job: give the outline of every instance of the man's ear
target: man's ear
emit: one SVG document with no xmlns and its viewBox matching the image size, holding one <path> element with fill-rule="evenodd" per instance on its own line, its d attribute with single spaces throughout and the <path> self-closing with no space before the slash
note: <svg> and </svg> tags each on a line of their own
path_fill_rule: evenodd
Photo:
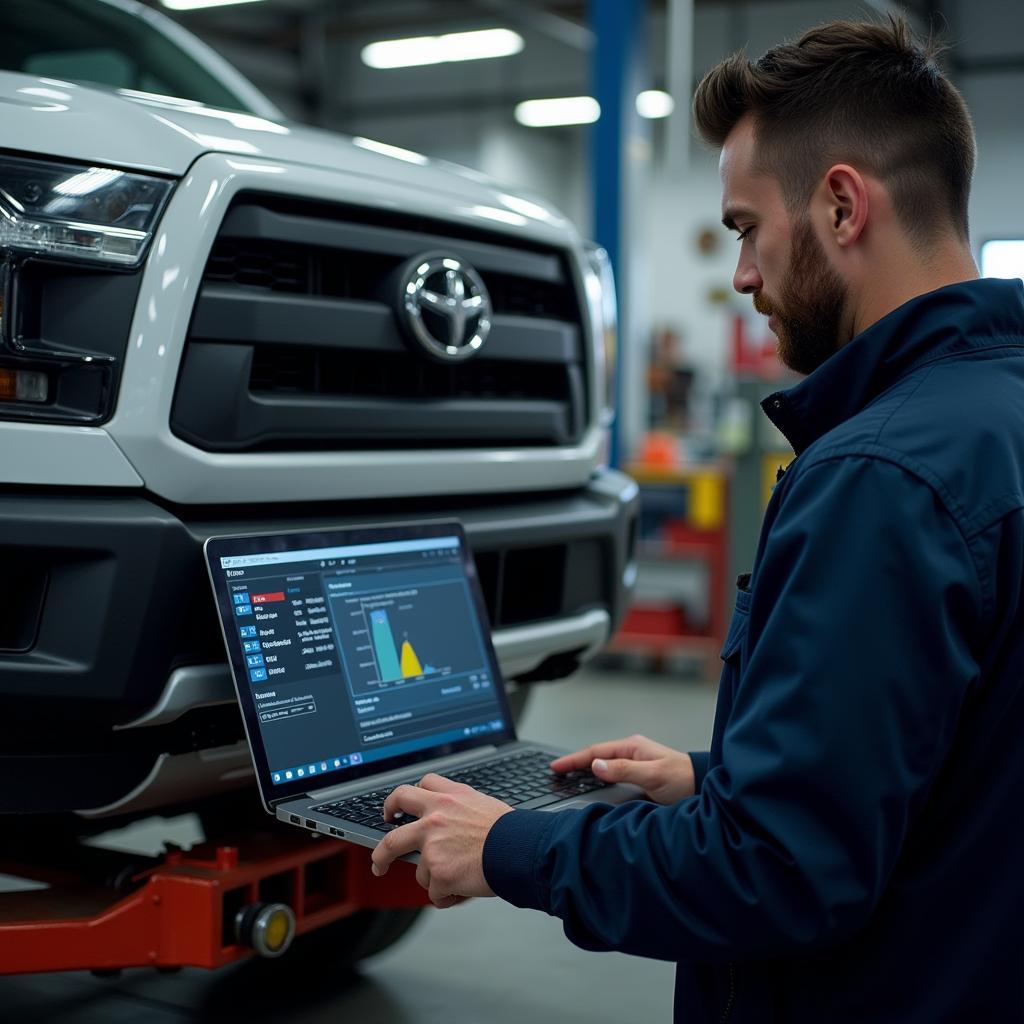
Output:
<svg viewBox="0 0 1024 1024">
<path fill-rule="evenodd" d="M 828 228 L 838 246 L 844 248 L 859 240 L 867 224 L 869 197 L 867 185 L 859 172 L 848 164 L 836 164 L 829 169 L 824 178 L 825 199 L 829 214 Z"/>
</svg>

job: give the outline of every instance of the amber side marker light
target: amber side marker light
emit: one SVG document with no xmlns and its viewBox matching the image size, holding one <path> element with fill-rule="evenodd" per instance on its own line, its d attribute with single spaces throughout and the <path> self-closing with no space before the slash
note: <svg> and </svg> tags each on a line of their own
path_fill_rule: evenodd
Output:
<svg viewBox="0 0 1024 1024">
<path fill-rule="evenodd" d="M 47 401 L 49 396 L 49 382 L 46 374 L 38 371 L 15 370 L 7 368 L 0 368 L 0 400 L 42 403 Z"/>
</svg>

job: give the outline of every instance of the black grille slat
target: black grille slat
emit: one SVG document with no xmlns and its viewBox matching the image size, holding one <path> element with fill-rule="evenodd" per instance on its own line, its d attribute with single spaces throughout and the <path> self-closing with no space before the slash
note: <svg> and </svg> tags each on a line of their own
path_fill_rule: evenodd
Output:
<svg viewBox="0 0 1024 1024">
<path fill-rule="evenodd" d="M 314 349 L 297 350 L 289 347 L 260 346 L 254 353 L 249 384 L 251 390 L 270 392 L 294 390 L 315 394 L 418 401 L 425 392 L 440 398 L 479 398 L 501 400 L 559 399 L 565 392 L 565 371 L 563 367 L 512 363 L 469 363 L 451 367 L 413 362 L 401 354 L 383 356 L 376 353 Z"/>
<path fill-rule="evenodd" d="M 204 276 L 204 283 L 236 285 L 240 287 L 328 297 L 390 301 L 389 277 L 402 265 L 404 259 L 357 252 L 301 248 L 251 240 L 219 239 L 213 248 Z M 497 272 L 483 272 L 482 276 L 488 288 L 495 313 L 572 321 L 575 315 L 575 297 L 565 286 Z M 309 269 L 300 266 L 305 258 L 309 260 Z"/>
<path fill-rule="evenodd" d="M 228 282 L 244 287 L 259 288 L 303 294 L 310 294 L 312 284 L 308 256 L 299 249 L 287 249 L 276 251 L 270 247 L 258 248 L 245 248 L 219 244 L 211 254 L 204 276 L 206 280 Z"/>
<path fill-rule="evenodd" d="M 548 247 L 538 247 L 523 240 L 497 236 L 486 239 L 460 225 L 435 223 L 432 227 L 425 222 L 418 228 L 414 217 L 406 226 L 402 216 L 380 211 L 294 202 L 282 207 L 272 199 L 240 198 L 230 210 L 222 226 L 220 237 L 262 242 L 271 239 L 275 244 L 351 251 L 402 259 L 430 250 L 451 251 L 472 263 L 479 272 L 508 273 L 557 284 L 567 281 L 561 257 Z M 367 217 L 380 219 L 381 223 L 367 223 Z"/>
<path fill-rule="evenodd" d="M 206 450 L 297 450 L 515 445 L 565 445 L 577 442 L 586 424 L 586 362 L 583 324 L 566 257 L 557 250 L 486 232 L 419 218 L 248 194 L 235 200 L 210 253 L 191 324 L 172 414 L 172 430 Z M 439 364 L 405 338 L 398 318 L 399 269 L 429 245 L 471 261 L 484 281 L 493 302 L 492 333 L 478 356 L 460 364 Z"/>
<path fill-rule="evenodd" d="M 311 352 L 291 349 L 277 350 L 274 360 L 254 359 L 250 379 L 250 389 L 254 391 L 264 391 L 310 393 L 318 390 L 318 365 Z"/>
</svg>

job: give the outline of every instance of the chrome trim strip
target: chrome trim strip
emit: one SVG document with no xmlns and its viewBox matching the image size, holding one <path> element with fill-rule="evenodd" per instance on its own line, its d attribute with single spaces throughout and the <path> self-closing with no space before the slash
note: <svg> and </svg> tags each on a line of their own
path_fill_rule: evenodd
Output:
<svg viewBox="0 0 1024 1024">
<path fill-rule="evenodd" d="M 162 754 L 157 758 L 149 775 L 130 792 L 116 801 L 101 807 L 76 810 L 77 815 L 90 819 L 156 809 L 232 790 L 249 781 L 253 775 L 252 763 L 247 743 L 243 740 L 231 745 L 175 755 Z"/>
<path fill-rule="evenodd" d="M 585 648 L 583 659 L 590 657 L 608 640 L 611 619 L 605 610 L 596 609 L 579 615 L 495 631 L 493 641 L 503 675 L 509 679 L 533 670 L 548 656 L 581 647 Z M 227 663 L 183 667 L 172 672 L 156 704 L 140 716 L 126 723 L 114 726 L 115 731 L 164 725 L 174 721 L 192 709 L 233 703 L 237 699 Z"/>
<path fill-rule="evenodd" d="M 244 740 L 231 745 L 175 755 L 160 754 L 147 778 L 119 800 L 101 807 L 78 810 L 78 814 L 86 818 L 99 818 L 157 808 L 233 789 L 253 775 L 248 745 Z M 531 671 L 550 655 L 582 647 L 584 659 L 597 651 L 609 637 L 610 617 L 604 610 L 596 609 L 582 614 L 557 620 L 496 631 L 493 639 L 503 674 L 508 678 Z M 236 699 L 227 664 L 182 667 L 172 673 L 158 702 L 150 711 L 131 722 L 115 727 L 121 729 L 148 727 L 172 722 L 192 708 L 230 703 Z"/>
<path fill-rule="evenodd" d="M 551 655 L 582 647 L 584 660 L 596 653 L 610 637 L 610 617 L 607 611 L 599 608 L 579 615 L 494 631 L 493 642 L 503 674 L 507 680 L 533 670 Z"/>
<path fill-rule="evenodd" d="M 114 726 L 114 730 L 122 730 L 163 725 L 176 720 L 191 709 L 226 704 L 236 701 L 234 688 L 229 668 L 225 663 L 184 667 L 174 670 L 169 677 L 158 701 L 150 710 L 129 722 Z"/>
</svg>

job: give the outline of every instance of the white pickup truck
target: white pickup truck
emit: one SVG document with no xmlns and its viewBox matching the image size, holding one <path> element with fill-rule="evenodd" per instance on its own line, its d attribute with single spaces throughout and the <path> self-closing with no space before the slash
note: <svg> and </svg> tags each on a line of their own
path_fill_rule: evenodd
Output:
<svg viewBox="0 0 1024 1024">
<path fill-rule="evenodd" d="M 629 597 L 637 490 L 629 478 L 602 465 L 609 412 L 605 345 L 614 330 L 614 300 L 604 255 L 545 201 L 499 188 L 479 175 L 399 150 L 290 123 L 251 84 L 175 22 L 132 0 L 4 0 L 0 64 L 0 553 L 6 577 L 0 600 L 0 812 L 35 812 L 37 827 L 89 829 L 222 794 L 255 808 L 249 761 L 201 558 L 206 536 L 457 515 L 465 523 L 482 578 L 501 666 L 513 685 L 565 676 L 600 648 L 617 624 Z"/>
</svg>

